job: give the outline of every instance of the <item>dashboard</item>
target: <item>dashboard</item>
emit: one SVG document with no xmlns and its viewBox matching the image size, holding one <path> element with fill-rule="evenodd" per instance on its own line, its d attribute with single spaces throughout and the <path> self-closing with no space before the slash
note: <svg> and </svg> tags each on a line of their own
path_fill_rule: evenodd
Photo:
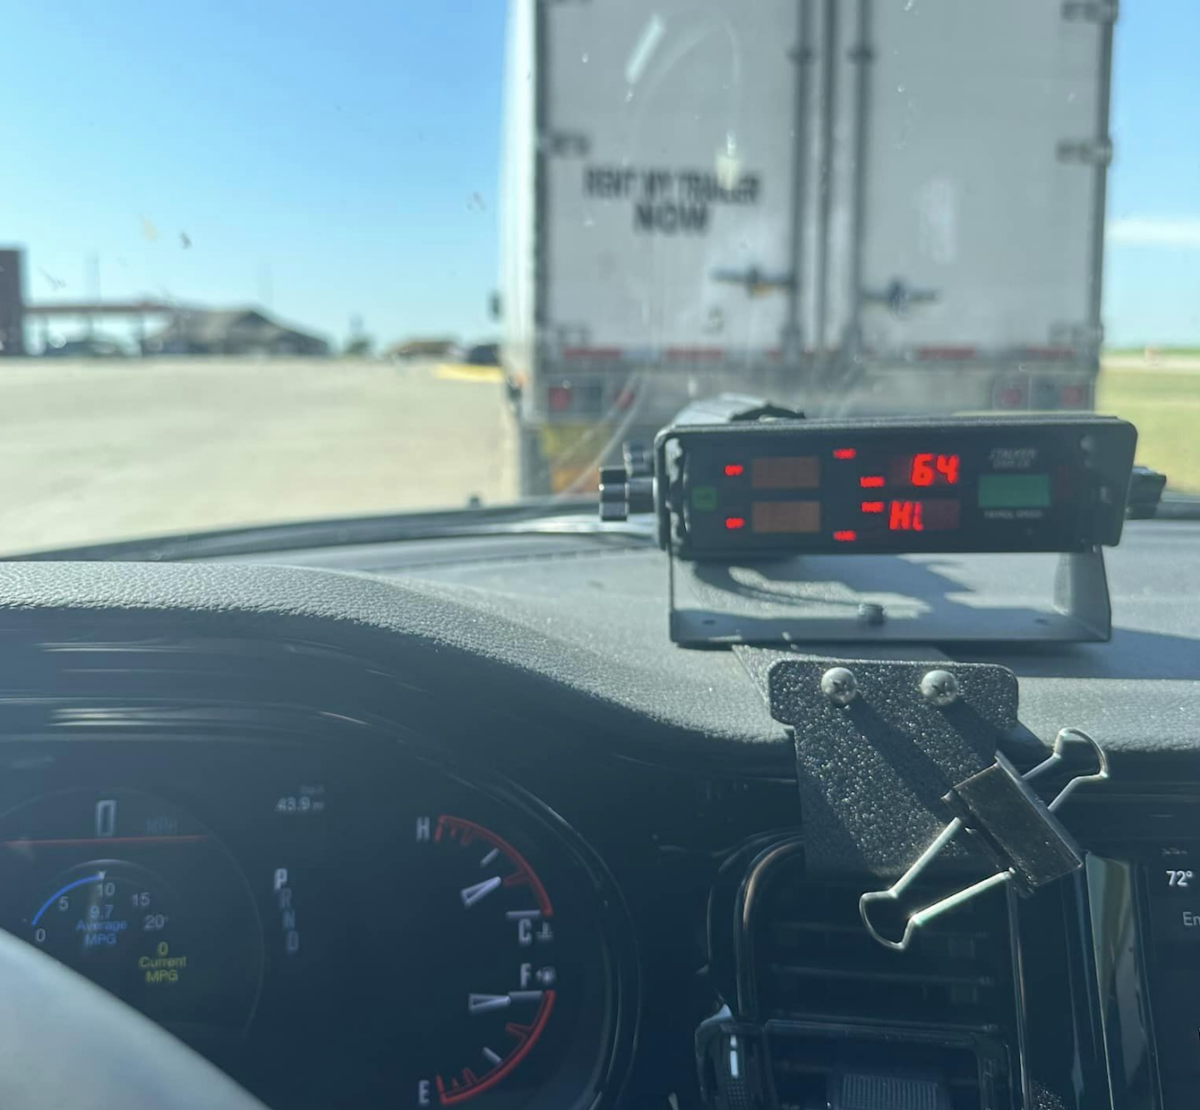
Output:
<svg viewBox="0 0 1200 1110">
<path fill-rule="evenodd" d="M 1059 726 L 1090 728 L 1112 758 L 1112 782 L 1072 797 L 1063 818 L 1087 855 L 1084 870 L 1025 899 L 1000 890 L 953 914 L 905 954 L 873 946 L 856 921 L 865 875 L 813 876 L 807 867 L 791 733 L 768 713 L 754 652 L 683 651 L 666 642 L 660 557 L 642 548 L 566 537 L 295 552 L 278 563 L 4 565 L 0 575 L 0 926 L 99 984 L 179 1037 L 272 1107 L 465 1106 L 474 1110 L 853 1106 L 854 1089 L 927 1093 L 948 1110 L 1123 1106 L 1162 1110 L 1194 1106 L 1200 1072 L 1200 600 L 1182 559 L 1200 529 L 1131 525 L 1112 562 L 1117 633 L 1112 644 L 959 651 L 955 659 L 1000 661 L 1019 677 L 1024 733 L 1011 738 L 1009 757 L 1027 767 Z M 966 574 L 943 558 L 939 573 Z"/>
</svg>

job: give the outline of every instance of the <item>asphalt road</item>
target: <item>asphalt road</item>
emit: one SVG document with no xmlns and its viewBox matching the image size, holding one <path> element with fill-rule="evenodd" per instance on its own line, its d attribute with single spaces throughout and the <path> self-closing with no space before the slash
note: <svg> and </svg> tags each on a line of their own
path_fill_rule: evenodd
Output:
<svg viewBox="0 0 1200 1110">
<path fill-rule="evenodd" d="M 292 520 L 463 505 L 474 494 L 488 504 L 516 497 L 514 432 L 496 375 L 424 362 L 399 365 L 362 361 L 147 360 L 58 362 L 32 359 L 0 363 L 0 550 L 2 554 L 160 534 Z"/>
<path fill-rule="evenodd" d="M 0 360 L 0 555 L 153 535 L 324 517 L 461 506 L 473 495 L 490 504 L 512 500 L 517 495 L 515 435 L 497 371 L 424 362 L 394 365 L 369 361 L 191 359 L 82 361 Z M 1142 460 L 1170 471 L 1180 488 L 1198 488 L 1191 420 L 1200 360 L 1193 356 L 1107 358 L 1106 368 L 1126 373 L 1103 380 L 1101 393 L 1143 428 Z M 1140 370 L 1164 371 L 1180 383 L 1187 405 L 1147 391 L 1158 379 L 1139 377 Z"/>
</svg>

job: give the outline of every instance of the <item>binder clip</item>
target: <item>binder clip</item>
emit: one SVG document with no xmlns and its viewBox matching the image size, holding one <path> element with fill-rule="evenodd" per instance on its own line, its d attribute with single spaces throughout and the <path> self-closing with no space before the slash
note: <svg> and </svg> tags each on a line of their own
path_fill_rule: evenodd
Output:
<svg viewBox="0 0 1200 1110">
<path fill-rule="evenodd" d="M 1022 776 L 1002 754 L 996 753 L 996 763 L 952 788 L 942 799 L 956 816 L 891 888 L 863 893 L 859 901 L 860 916 L 871 938 L 889 949 L 905 951 L 915 932 L 943 914 L 994 887 L 1012 882 L 1023 895 L 1081 868 L 1083 857 L 1067 830 L 1053 814 L 1082 785 L 1109 779 L 1108 758 L 1094 738 L 1078 729 L 1064 728 L 1056 736 L 1051 755 Z M 873 924 L 872 915 L 883 903 L 896 905 L 933 859 L 965 828 L 976 834 L 999 869 L 993 874 L 909 914 L 900 940 L 889 939 Z M 1076 758 L 1088 749 L 1095 768 L 1070 779 L 1049 804 L 1043 803 L 1028 784 Z"/>
</svg>

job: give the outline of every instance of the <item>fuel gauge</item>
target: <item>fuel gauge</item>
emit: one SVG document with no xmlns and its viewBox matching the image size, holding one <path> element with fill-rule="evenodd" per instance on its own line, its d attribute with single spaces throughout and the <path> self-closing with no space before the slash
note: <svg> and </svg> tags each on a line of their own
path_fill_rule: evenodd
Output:
<svg viewBox="0 0 1200 1110">
<path fill-rule="evenodd" d="M 436 860 L 436 889 L 428 891 L 438 934 L 454 953 L 455 967 L 446 989 L 433 996 L 430 1015 L 441 1048 L 430 1056 L 430 1072 L 421 1091 L 442 1106 L 457 1105 L 498 1086 L 524 1062 L 553 1021 L 560 988 L 554 959 L 557 942 L 555 908 L 539 876 L 515 848 L 490 829 L 464 818 L 444 814 L 417 829 L 418 840 L 424 842 Z"/>
</svg>

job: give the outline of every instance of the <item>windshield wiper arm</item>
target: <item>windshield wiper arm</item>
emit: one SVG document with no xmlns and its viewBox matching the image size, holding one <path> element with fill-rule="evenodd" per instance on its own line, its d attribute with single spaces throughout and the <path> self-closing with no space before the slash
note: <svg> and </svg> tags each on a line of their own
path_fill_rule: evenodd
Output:
<svg viewBox="0 0 1200 1110">
<path fill-rule="evenodd" d="M 1200 497 L 1170 493 L 1169 490 L 1155 508 L 1153 515 L 1154 519 L 1194 520 L 1200 520 Z"/>
</svg>

